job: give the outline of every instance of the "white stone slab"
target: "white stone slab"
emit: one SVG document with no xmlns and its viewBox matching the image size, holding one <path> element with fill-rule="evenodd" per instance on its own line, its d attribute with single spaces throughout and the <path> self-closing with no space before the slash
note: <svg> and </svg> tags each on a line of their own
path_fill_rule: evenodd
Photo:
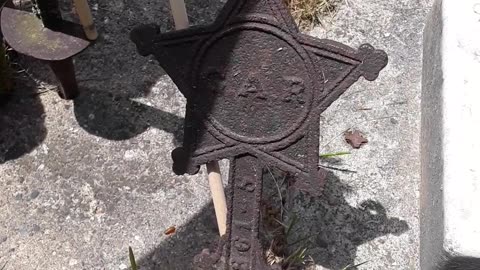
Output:
<svg viewBox="0 0 480 270">
<path fill-rule="evenodd" d="M 424 32 L 424 46 L 422 100 L 422 133 L 421 142 L 422 160 L 421 215 L 421 270 L 440 269 L 480 269 L 480 102 L 480 0 L 437 0 L 433 7 Z"/>
</svg>

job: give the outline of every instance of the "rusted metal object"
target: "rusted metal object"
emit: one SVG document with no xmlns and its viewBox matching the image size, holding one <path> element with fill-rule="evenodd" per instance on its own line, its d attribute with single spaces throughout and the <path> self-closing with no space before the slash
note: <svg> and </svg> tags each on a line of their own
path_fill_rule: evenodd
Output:
<svg viewBox="0 0 480 270">
<path fill-rule="evenodd" d="M 153 54 L 187 99 L 184 146 L 173 150 L 174 170 L 177 174 L 196 173 L 201 165 L 210 161 L 231 158 L 228 225 L 227 234 L 220 242 L 215 252 L 205 251 L 196 258 L 196 268 L 201 269 L 224 269 L 245 270 L 274 269 L 265 263 L 263 248 L 258 237 L 260 202 L 262 187 L 262 173 L 266 165 L 274 166 L 295 175 L 297 188 L 319 195 L 322 185 L 318 166 L 319 152 L 319 115 L 349 87 L 362 76 L 371 81 L 376 79 L 379 73 L 387 64 L 387 54 L 366 44 L 356 50 L 334 41 L 316 39 L 300 33 L 282 0 L 229 0 L 216 20 L 212 25 L 165 33 L 160 33 L 156 25 L 144 25 L 137 28 L 130 35 L 142 55 Z"/>
<path fill-rule="evenodd" d="M 40 18 L 35 14 L 21 10 L 15 9 L 11 1 L 1 10 L 1 27 L 4 37 L 7 42 L 15 51 L 38 59 L 47 61 L 55 74 L 61 85 L 61 90 L 59 93 L 62 98 L 71 99 L 78 95 L 78 88 L 73 63 L 72 57 L 82 51 L 90 45 L 90 41 L 87 40 L 81 26 L 74 23 L 62 20 L 57 0 L 37 0 L 38 7 L 40 11 Z"/>
</svg>

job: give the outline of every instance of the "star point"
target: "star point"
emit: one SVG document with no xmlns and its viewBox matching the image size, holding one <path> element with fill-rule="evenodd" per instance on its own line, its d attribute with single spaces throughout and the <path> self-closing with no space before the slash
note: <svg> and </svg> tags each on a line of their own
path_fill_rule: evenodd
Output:
<svg viewBox="0 0 480 270">
<path fill-rule="evenodd" d="M 131 34 L 141 54 L 153 54 L 187 99 L 184 139 L 183 145 L 172 152 L 174 172 L 178 174 L 197 173 L 200 165 L 213 161 L 227 158 L 231 159 L 229 183 L 231 187 L 230 232 L 225 242 L 221 241 L 216 254 L 201 254 L 198 258 L 203 269 L 223 269 L 221 255 L 227 265 L 250 270 L 271 269 L 260 259 L 261 244 L 257 238 L 258 213 L 261 201 L 262 172 L 267 165 L 292 173 L 297 179 L 295 186 L 314 195 L 320 194 L 326 171 L 319 169 L 319 116 L 324 110 L 362 76 L 369 80 L 374 80 L 387 63 L 386 53 L 364 44 L 357 50 L 334 41 L 309 37 L 300 33 L 282 0 L 229 0 L 213 24 L 206 26 L 160 34 L 153 26 L 140 27 Z M 247 231 L 234 224 L 248 221 Z M 225 244 L 231 245 L 232 249 L 222 249 Z M 238 205 L 244 206 L 239 214 Z M 248 179 L 249 189 L 245 188 Z M 252 204 L 243 204 L 246 200 Z M 245 252 L 252 247 L 252 252 Z"/>
</svg>

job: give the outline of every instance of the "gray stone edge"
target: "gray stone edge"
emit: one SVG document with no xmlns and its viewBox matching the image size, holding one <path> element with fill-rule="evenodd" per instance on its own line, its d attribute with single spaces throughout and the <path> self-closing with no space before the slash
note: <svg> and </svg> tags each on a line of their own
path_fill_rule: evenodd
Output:
<svg viewBox="0 0 480 270">
<path fill-rule="evenodd" d="M 462 256 L 445 247 L 445 231 L 443 183 L 443 170 L 444 166 L 443 153 L 443 83 L 443 61 L 442 56 L 443 34 L 443 14 L 442 10 L 443 0 L 436 0 L 428 17 L 424 32 L 421 107 L 421 132 L 420 136 L 421 164 L 420 209 L 420 270 L 480 270 L 480 258 Z"/>
</svg>

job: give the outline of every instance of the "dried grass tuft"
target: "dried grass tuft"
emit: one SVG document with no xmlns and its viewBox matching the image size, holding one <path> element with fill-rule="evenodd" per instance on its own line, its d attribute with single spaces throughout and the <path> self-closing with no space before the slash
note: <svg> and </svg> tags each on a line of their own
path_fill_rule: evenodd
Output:
<svg viewBox="0 0 480 270">
<path fill-rule="evenodd" d="M 284 0 L 288 6 L 295 20 L 301 29 L 306 30 L 310 29 L 315 26 L 321 23 L 321 18 L 330 16 L 335 13 L 339 4 L 342 0 Z"/>
</svg>

